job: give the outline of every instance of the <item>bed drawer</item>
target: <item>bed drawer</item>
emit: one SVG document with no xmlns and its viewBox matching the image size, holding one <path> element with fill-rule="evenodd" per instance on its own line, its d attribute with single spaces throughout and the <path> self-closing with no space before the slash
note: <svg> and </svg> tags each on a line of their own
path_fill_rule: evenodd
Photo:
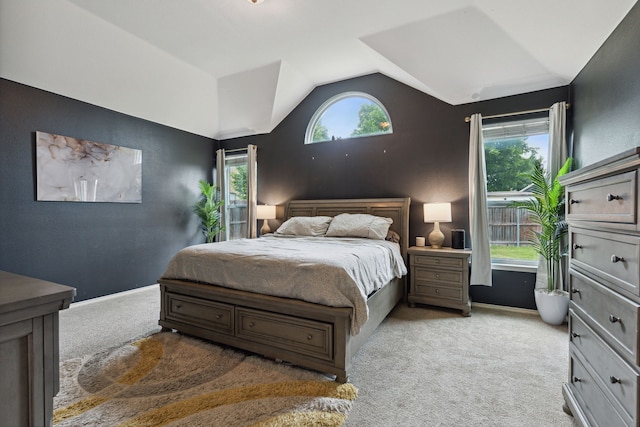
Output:
<svg viewBox="0 0 640 427">
<path fill-rule="evenodd" d="M 287 350 L 295 348 L 298 353 L 327 360 L 333 360 L 333 326 L 328 323 L 319 322 L 301 318 L 273 313 L 263 312 L 237 306 L 236 311 L 237 336 Z"/>
<path fill-rule="evenodd" d="M 188 296 L 177 294 L 168 293 L 165 298 L 168 298 L 167 305 L 167 318 L 173 320 L 204 327 L 204 328 L 218 332 L 232 335 L 234 332 L 234 306 L 202 299 L 193 298 Z"/>
<path fill-rule="evenodd" d="M 622 355 L 635 364 L 639 362 L 638 345 L 638 321 L 640 309 L 640 305 L 626 298 L 580 273 L 572 270 L 570 274 L 570 296 L 572 303 L 572 307 L 581 312 L 581 316 L 586 319 L 593 327 L 597 329 L 608 343 L 618 349 Z"/>
<path fill-rule="evenodd" d="M 636 179 L 636 170 L 629 172 L 573 186 L 567 187 L 567 220 L 576 220 L 632 224 L 636 224 L 637 219 L 636 212 Z"/>
<path fill-rule="evenodd" d="M 569 381 L 568 386 L 584 414 L 593 426 L 605 426 L 614 427 L 631 425 L 630 420 L 622 417 L 609 402 L 603 391 L 599 387 L 587 368 L 583 364 L 574 353 L 570 353 L 569 370 Z"/>
<path fill-rule="evenodd" d="M 570 311 L 570 334 L 571 344 L 583 355 L 586 362 L 591 368 L 594 377 L 599 379 L 600 386 L 603 390 L 607 390 L 634 420 L 637 416 L 636 400 L 638 393 L 638 373 L 632 368 L 619 356 L 590 328 L 572 311 Z"/>
<path fill-rule="evenodd" d="M 621 234 L 595 231 L 573 227 L 570 234 L 571 250 L 571 260 L 572 264 L 597 276 L 622 291 L 635 295 L 640 295 L 639 281 L 640 277 L 640 238 Z"/>
</svg>

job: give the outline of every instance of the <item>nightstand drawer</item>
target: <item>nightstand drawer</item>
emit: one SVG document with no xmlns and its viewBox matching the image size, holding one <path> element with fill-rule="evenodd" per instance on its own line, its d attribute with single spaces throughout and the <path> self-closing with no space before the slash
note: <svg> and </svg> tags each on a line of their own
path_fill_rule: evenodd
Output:
<svg viewBox="0 0 640 427">
<path fill-rule="evenodd" d="M 462 301 L 462 287 L 455 288 L 429 285 L 418 282 L 416 282 L 415 288 L 415 292 L 416 296 L 420 296 L 432 298 L 447 299 L 454 300 L 460 302 Z"/>
<path fill-rule="evenodd" d="M 430 268 L 414 267 L 414 272 L 416 283 L 425 282 L 436 283 L 440 285 L 448 285 L 460 287 L 462 284 L 463 277 L 462 272 L 443 270 L 431 269 Z"/>
<path fill-rule="evenodd" d="M 168 293 L 168 307 L 167 318 L 170 319 L 184 322 L 227 334 L 233 334 L 234 330 L 234 306 L 190 297 L 182 295 Z"/>
<path fill-rule="evenodd" d="M 467 259 L 449 257 L 431 256 L 417 255 L 413 255 L 412 264 L 416 266 L 423 266 L 445 268 L 458 269 L 462 271 L 463 263 Z"/>
</svg>

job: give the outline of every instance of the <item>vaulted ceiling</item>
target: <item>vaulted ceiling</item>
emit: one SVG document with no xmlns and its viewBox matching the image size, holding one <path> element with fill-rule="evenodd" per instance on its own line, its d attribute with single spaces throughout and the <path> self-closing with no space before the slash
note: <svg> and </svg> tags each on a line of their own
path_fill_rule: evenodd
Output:
<svg viewBox="0 0 640 427">
<path fill-rule="evenodd" d="M 220 139 L 269 132 L 316 86 L 375 72 L 379 72 L 451 104 L 456 105 L 569 84 L 637 1 L 633 0 L 543 0 L 531 1 L 497 0 L 267 0 L 256 6 L 245 0 L 0 0 L 0 77 L 198 134 Z"/>
</svg>

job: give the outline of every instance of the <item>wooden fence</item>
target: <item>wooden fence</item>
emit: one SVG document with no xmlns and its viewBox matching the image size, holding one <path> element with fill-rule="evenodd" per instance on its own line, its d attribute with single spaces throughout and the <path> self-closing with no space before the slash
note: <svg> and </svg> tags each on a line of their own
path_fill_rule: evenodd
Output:
<svg viewBox="0 0 640 427">
<path fill-rule="evenodd" d="M 488 209 L 489 237 L 492 244 L 504 245 L 525 246 L 530 245 L 529 238 L 531 230 L 539 230 L 540 227 L 532 221 L 530 215 L 526 210 L 522 208 L 502 206 L 490 206 Z"/>
</svg>

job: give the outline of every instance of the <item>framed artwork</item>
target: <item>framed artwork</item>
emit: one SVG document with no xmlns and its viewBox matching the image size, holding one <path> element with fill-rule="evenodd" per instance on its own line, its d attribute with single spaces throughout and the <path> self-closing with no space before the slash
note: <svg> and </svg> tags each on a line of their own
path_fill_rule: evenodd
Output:
<svg viewBox="0 0 640 427">
<path fill-rule="evenodd" d="M 37 201 L 105 202 L 142 203 L 142 150 L 134 149 L 37 131 L 36 136 L 36 161 Z"/>
</svg>

